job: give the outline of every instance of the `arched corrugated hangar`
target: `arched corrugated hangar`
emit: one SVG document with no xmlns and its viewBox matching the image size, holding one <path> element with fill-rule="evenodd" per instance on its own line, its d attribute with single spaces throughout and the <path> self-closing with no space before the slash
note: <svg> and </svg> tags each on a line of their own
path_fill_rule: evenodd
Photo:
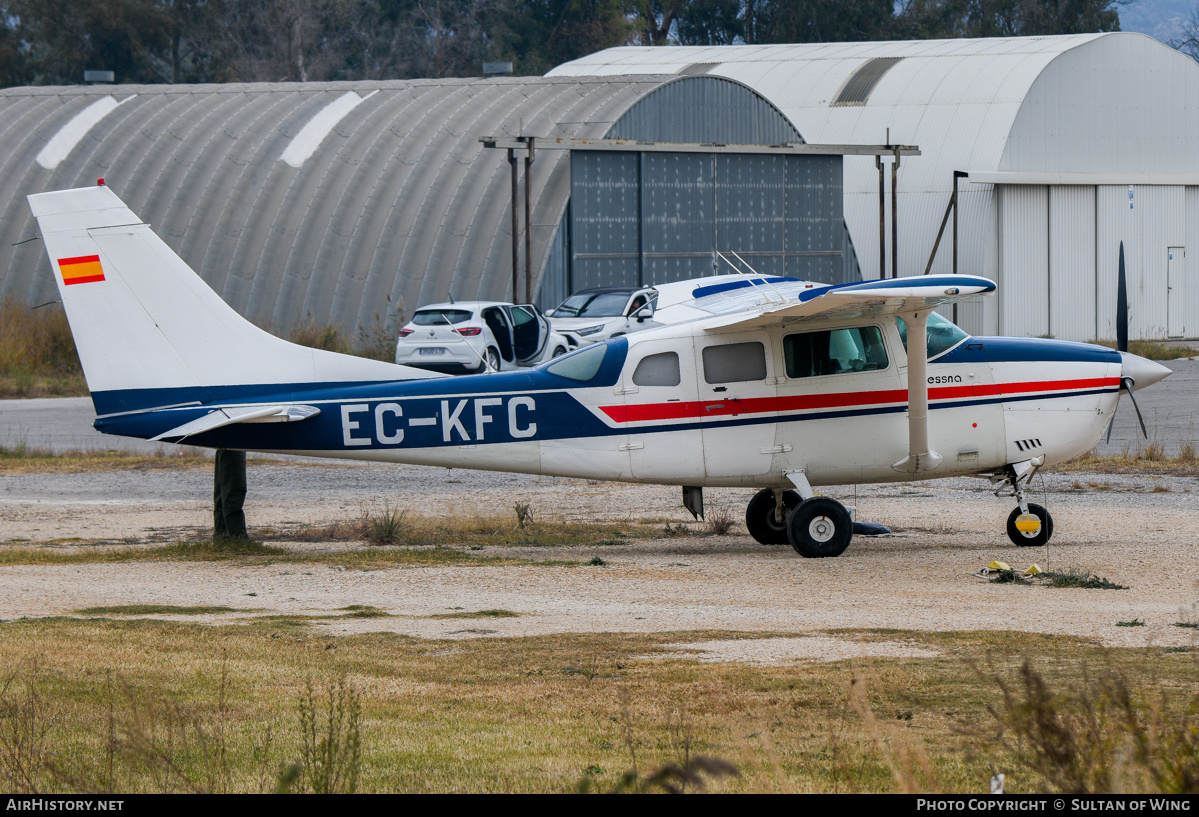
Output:
<svg viewBox="0 0 1199 817">
<path fill-rule="evenodd" d="M 655 74 L 720 76 L 740 81 L 780 109 L 808 143 L 893 143 L 919 146 L 922 156 L 903 159 L 899 173 L 899 275 L 923 273 L 951 193 L 954 171 L 961 171 L 959 271 L 996 278 L 1000 295 L 963 308 L 962 323 L 969 331 L 1083 340 L 1114 337 L 1115 283 L 1119 243 L 1126 243 L 1130 293 L 1130 331 L 1135 338 L 1199 337 L 1199 63 L 1139 33 L 1111 33 L 1057 37 L 791 45 L 609 49 L 558 67 L 547 76 L 608 77 Z M 844 162 L 845 217 L 865 276 L 878 276 L 878 173 L 872 158 L 847 156 Z M 949 273 L 952 257 L 944 240 L 931 270 Z"/>
<path fill-rule="evenodd" d="M 0 134 L 12 148 L 0 162 L 0 297 L 14 296 L 34 305 L 54 298 L 53 278 L 24 200 L 29 193 L 92 184 L 101 177 L 237 310 L 262 325 L 283 331 L 308 317 L 352 329 L 444 298 L 511 298 L 510 176 L 505 151 L 483 149 L 479 137 L 525 133 L 544 137 L 621 138 L 761 144 L 802 141 L 779 111 L 738 82 L 719 77 L 640 77 L 614 78 L 516 78 L 356 83 L 20 88 L 0 91 Z M 534 161 L 533 266 L 540 303 L 551 304 L 588 281 L 585 271 L 571 279 L 575 256 L 585 253 L 571 242 L 571 157 L 567 151 L 541 150 Z M 774 220 L 805 209 L 821 211 L 805 234 L 762 241 L 763 264 L 776 256 L 800 270 L 804 258 L 834 266 L 838 279 L 852 275 L 841 213 L 840 157 L 803 157 L 804 166 L 825 167 L 823 174 L 792 173 L 797 191 Z M 703 161 L 657 156 L 657 171 L 641 168 L 635 178 L 606 175 L 593 201 L 631 184 L 665 197 L 682 213 L 694 211 L 693 199 L 764 182 L 771 171 L 754 157 L 724 165 L 714 184 L 693 179 Z M 700 258 L 697 268 L 710 270 L 718 232 L 715 212 L 707 212 L 693 237 L 643 248 L 636 272 L 658 282 L 690 275 L 686 259 Z M 593 250 L 613 256 L 625 251 L 611 227 L 631 217 L 646 226 L 647 243 L 660 208 L 629 216 L 610 200 L 591 215 Z M 737 231 L 754 233 L 753 216 L 729 210 L 721 229 L 733 248 L 746 248 Z M 605 160 L 595 152 L 575 164 Z"/>
</svg>

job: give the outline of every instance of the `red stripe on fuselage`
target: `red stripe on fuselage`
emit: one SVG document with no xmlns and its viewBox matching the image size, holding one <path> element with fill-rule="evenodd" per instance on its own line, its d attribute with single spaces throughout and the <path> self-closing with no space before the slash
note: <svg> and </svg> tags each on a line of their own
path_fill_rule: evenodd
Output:
<svg viewBox="0 0 1199 817">
<path fill-rule="evenodd" d="M 616 423 L 630 423 L 749 414 L 759 414 L 902 403 L 907 402 L 907 389 L 737 399 L 605 406 L 599 408 Z M 941 387 L 929 389 L 929 400 L 948 400 L 1046 392 L 1060 392 L 1119 386 L 1118 376 L 1070 380 Z"/>
</svg>

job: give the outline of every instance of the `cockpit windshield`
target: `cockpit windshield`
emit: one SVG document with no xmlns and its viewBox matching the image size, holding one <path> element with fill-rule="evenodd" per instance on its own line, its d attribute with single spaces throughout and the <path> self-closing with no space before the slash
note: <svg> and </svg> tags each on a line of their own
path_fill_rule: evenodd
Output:
<svg viewBox="0 0 1199 817">
<path fill-rule="evenodd" d="M 927 359 L 933 359 L 958 345 L 970 336 L 949 320 L 934 312 L 930 314 L 927 323 Z M 907 349 L 907 330 L 906 325 L 902 318 L 897 318 L 897 325 L 905 350 Z"/>
</svg>

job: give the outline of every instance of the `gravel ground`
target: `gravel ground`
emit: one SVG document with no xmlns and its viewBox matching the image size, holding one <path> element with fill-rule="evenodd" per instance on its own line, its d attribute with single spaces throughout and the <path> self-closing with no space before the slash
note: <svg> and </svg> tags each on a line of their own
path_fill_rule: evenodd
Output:
<svg viewBox="0 0 1199 817">
<path fill-rule="evenodd" d="M 970 479 L 902 484 L 826 491 L 858 509 L 858 519 L 890 525 L 892 537 L 856 538 L 843 557 L 803 560 L 790 549 L 758 546 L 739 525 L 732 535 L 667 537 L 598 547 L 485 548 L 479 555 L 513 555 L 539 560 L 586 560 L 600 554 L 607 567 L 495 566 L 410 567 L 364 570 L 298 563 L 174 562 L 0 567 L 0 619 L 64 614 L 85 606 L 132 604 L 250 607 L 291 614 L 323 614 L 353 604 L 380 606 L 394 617 L 323 622 L 315 626 L 329 635 L 386 630 L 433 638 L 520 636 L 562 632 L 661 632 L 703 629 L 783 633 L 802 637 L 762 639 L 754 649 L 735 641 L 686 646 L 698 659 L 771 661 L 865 654 L 906 654 L 911 648 L 894 641 L 871 645 L 823 634 L 836 628 L 888 628 L 904 630 L 1011 630 L 1084 636 L 1112 646 L 1191 645 L 1195 632 L 1172 624 L 1197 618 L 1199 520 L 1193 507 L 1199 480 L 1189 478 L 1051 473 L 1033 496 L 1054 512 L 1056 536 L 1047 550 L 1012 547 L 1002 530 L 1012 501 L 991 496 L 984 481 Z M 626 485 L 441 469 L 369 465 L 313 466 L 259 463 L 250 467 L 250 526 L 333 522 L 388 504 L 424 515 L 499 515 L 511 518 L 514 501 L 529 502 L 538 519 L 688 521 L 677 488 Z M 208 523 L 211 472 L 195 469 L 0 476 L 0 548 L 74 538 L 152 538 L 166 530 L 204 528 Z M 1081 568 L 1130 587 L 1127 591 L 992 585 L 972 575 L 994 558 L 1022 569 L 1033 561 L 1048 569 Z M 706 491 L 708 508 L 726 506 L 740 519 L 749 490 Z M 511 609 L 520 617 L 440 620 L 422 617 L 457 610 Z M 199 617 L 214 623 L 235 623 L 242 615 Z M 1144 620 L 1144 627 L 1116 627 L 1117 621 Z"/>
</svg>

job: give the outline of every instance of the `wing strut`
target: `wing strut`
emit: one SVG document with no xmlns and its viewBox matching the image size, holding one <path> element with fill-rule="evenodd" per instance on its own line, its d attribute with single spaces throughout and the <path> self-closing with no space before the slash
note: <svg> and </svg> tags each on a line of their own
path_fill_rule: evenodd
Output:
<svg viewBox="0 0 1199 817">
<path fill-rule="evenodd" d="M 901 315 L 907 326 L 909 455 L 891 467 L 898 472 L 914 473 L 930 471 L 938 467 L 944 459 L 940 454 L 929 449 L 928 438 L 928 395 L 927 372 L 927 320 L 932 310 L 922 310 Z"/>
</svg>

